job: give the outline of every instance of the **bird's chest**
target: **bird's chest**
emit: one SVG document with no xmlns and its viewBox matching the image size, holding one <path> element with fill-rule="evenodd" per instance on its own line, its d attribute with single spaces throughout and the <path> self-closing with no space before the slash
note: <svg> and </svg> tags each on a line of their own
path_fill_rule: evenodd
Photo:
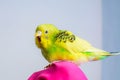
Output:
<svg viewBox="0 0 120 80">
<path fill-rule="evenodd" d="M 68 55 L 68 51 L 63 48 L 59 47 L 54 45 L 55 46 L 52 46 L 47 49 L 41 49 L 42 51 L 42 53 L 46 60 L 49 62 L 60 60 L 62 60 L 66 59 Z"/>
</svg>

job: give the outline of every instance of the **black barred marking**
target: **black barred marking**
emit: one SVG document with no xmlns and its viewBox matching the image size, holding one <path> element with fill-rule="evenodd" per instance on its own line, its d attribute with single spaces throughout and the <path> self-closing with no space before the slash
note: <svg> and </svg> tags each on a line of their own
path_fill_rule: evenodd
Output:
<svg viewBox="0 0 120 80">
<path fill-rule="evenodd" d="M 75 40 L 75 36 L 74 35 L 70 35 L 69 37 L 69 41 L 72 42 Z"/>
<path fill-rule="evenodd" d="M 70 34 L 66 31 L 61 31 L 60 33 L 56 35 L 56 40 L 58 40 L 60 42 L 64 42 L 64 43 L 68 41 L 71 42 L 73 42 L 75 40 L 75 36 L 72 34 Z"/>
</svg>

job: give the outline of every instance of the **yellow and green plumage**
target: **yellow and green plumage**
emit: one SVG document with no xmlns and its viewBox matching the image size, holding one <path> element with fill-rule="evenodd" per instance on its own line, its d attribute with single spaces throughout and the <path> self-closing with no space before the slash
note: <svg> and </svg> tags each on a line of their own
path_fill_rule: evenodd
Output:
<svg viewBox="0 0 120 80">
<path fill-rule="evenodd" d="M 48 62 L 51 62 L 60 60 L 64 60 L 71 61 L 77 64 L 79 64 L 90 61 L 100 60 L 105 58 L 109 56 L 116 55 L 120 54 L 119 53 L 113 54 L 110 53 L 93 47 L 93 46 L 86 41 L 80 38 L 79 38 L 72 33 L 72 32 L 65 30 L 59 30 L 58 28 L 51 24 L 41 24 L 43 25 L 38 25 L 36 29 L 35 36 L 35 41 L 38 48 L 40 48 L 43 55 Z"/>
</svg>

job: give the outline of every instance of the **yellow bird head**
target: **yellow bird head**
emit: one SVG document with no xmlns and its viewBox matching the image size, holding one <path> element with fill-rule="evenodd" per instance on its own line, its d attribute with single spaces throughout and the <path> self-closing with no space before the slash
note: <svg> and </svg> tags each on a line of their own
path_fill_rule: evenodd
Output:
<svg viewBox="0 0 120 80">
<path fill-rule="evenodd" d="M 38 25 L 36 29 L 35 36 L 35 42 L 38 48 L 45 48 L 53 42 L 55 38 L 56 33 L 60 32 L 59 31 L 54 25 L 50 24 L 41 24 L 43 25 Z"/>
</svg>

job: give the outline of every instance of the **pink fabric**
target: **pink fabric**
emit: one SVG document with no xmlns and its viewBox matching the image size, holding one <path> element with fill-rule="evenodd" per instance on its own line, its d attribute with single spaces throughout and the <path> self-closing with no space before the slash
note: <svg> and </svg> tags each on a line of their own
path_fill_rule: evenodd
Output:
<svg viewBox="0 0 120 80">
<path fill-rule="evenodd" d="M 56 62 L 51 64 L 51 66 L 50 66 L 46 69 L 36 72 L 31 75 L 28 80 L 87 80 L 86 76 L 84 74 L 78 66 L 70 62 L 64 61 L 59 61 L 61 62 Z"/>
</svg>

